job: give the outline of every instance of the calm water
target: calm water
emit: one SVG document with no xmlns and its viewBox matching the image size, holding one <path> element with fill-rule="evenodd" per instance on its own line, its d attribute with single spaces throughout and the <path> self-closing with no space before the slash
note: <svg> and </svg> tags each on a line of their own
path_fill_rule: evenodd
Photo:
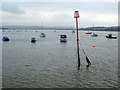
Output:
<svg viewBox="0 0 120 90">
<path fill-rule="evenodd" d="M 85 60 L 85 56 L 81 49 L 80 51 L 81 65 L 81 69 L 77 70 L 76 46 L 76 34 L 74 33 L 70 33 L 73 31 L 43 31 L 46 35 L 46 37 L 41 39 L 40 35 L 41 31 L 36 32 L 34 31 L 22 31 L 18 32 L 14 31 L 8 32 L 8 31 L 1 34 L 6 35 L 10 38 L 10 42 L 2 42 L 2 81 L 3 87 L 8 88 L 97 88 L 102 87 L 100 88 L 111 87 L 117 87 L 118 85 L 118 39 L 116 40 L 108 40 L 104 37 L 110 32 L 94 32 L 98 34 L 98 37 L 91 37 L 91 35 L 87 35 L 86 36 L 85 31 L 80 31 L 79 34 L 81 44 L 90 60 L 91 60 L 92 64 L 87 70 L 86 66 L 87 64 Z M 59 35 L 61 34 L 66 34 L 68 37 L 68 42 L 64 43 L 59 42 Z M 37 41 L 36 43 L 31 43 L 31 37 L 36 37 Z M 117 32 L 112 32 L 113 36 L 117 36 Z M 92 45 L 96 45 L 96 47 L 91 47 Z"/>
</svg>

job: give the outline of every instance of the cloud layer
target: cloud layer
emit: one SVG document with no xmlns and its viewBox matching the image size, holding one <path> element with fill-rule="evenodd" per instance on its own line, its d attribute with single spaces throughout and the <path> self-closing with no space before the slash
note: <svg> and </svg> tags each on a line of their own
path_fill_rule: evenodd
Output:
<svg viewBox="0 0 120 90">
<path fill-rule="evenodd" d="M 72 2 L 67 3 L 63 2 L 62 3 L 54 2 L 49 2 L 31 3 L 27 3 L 23 2 L 19 3 L 9 3 L 5 2 L 7 3 L 3 3 L 2 11 L 0 13 L 2 12 L 3 18 L 3 24 L 6 25 L 34 25 L 59 26 L 74 26 L 74 17 L 73 19 L 74 11 L 77 10 L 78 10 L 80 14 L 80 20 L 79 18 L 80 26 L 83 27 L 90 26 L 94 24 L 97 25 L 103 25 L 108 26 L 115 25 L 119 24 L 117 22 L 118 16 L 117 3 L 110 2 L 110 3 L 105 2 L 107 3 L 100 2 L 102 3 L 96 2 L 98 3 L 87 2 L 83 2 L 75 3 L 77 2 L 70 3 Z"/>
<path fill-rule="evenodd" d="M 24 10 L 20 9 L 15 3 L 3 3 L 2 6 L 2 10 L 7 12 L 19 14 L 24 13 Z"/>
</svg>

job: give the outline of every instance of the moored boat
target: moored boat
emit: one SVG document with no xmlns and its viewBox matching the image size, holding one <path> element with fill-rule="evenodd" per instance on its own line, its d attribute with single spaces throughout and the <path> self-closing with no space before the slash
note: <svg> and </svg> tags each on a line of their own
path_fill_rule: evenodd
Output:
<svg viewBox="0 0 120 90">
<path fill-rule="evenodd" d="M 60 42 L 67 42 L 67 35 L 60 35 Z"/>
<path fill-rule="evenodd" d="M 108 36 L 106 36 L 106 38 L 111 39 L 117 39 L 117 37 L 113 37 L 112 34 L 108 34 Z"/>
<path fill-rule="evenodd" d="M 41 37 L 45 37 L 45 34 L 42 32 L 40 36 Z"/>
<path fill-rule="evenodd" d="M 84 33 L 87 34 L 93 34 L 90 32 L 86 32 L 88 33 Z"/>
<path fill-rule="evenodd" d="M 75 33 L 74 29 L 72 32 L 73 33 Z"/>
<path fill-rule="evenodd" d="M 95 37 L 99 36 L 98 35 L 94 33 L 90 36 Z"/>
<path fill-rule="evenodd" d="M 36 38 L 34 37 L 32 37 L 31 40 L 32 43 L 35 43 L 36 42 Z"/>
<path fill-rule="evenodd" d="M 92 34 L 92 32 L 89 32 L 89 31 L 84 34 Z"/>
<path fill-rule="evenodd" d="M 9 38 L 6 36 L 5 36 L 1 39 L 4 41 L 9 41 Z"/>
</svg>

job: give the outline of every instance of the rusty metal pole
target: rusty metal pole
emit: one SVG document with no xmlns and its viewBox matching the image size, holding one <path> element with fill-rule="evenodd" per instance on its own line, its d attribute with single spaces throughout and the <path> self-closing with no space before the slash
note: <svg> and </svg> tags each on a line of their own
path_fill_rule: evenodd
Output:
<svg viewBox="0 0 120 90">
<path fill-rule="evenodd" d="M 74 16 L 75 19 L 76 17 L 76 32 L 77 44 L 77 51 L 78 63 L 78 69 L 80 66 L 80 59 L 79 46 L 79 41 L 78 28 L 78 24 L 79 12 L 77 11 L 75 11 Z"/>
<path fill-rule="evenodd" d="M 78 58 L 78 67 L 80 67 L 80 60 L 79 47 L 79 43 L 78 30 L 78 21 L 76 17 L 76 28 L 77 40 L 77 52 L 78 56 L 77 54 Z"/>
</svg>

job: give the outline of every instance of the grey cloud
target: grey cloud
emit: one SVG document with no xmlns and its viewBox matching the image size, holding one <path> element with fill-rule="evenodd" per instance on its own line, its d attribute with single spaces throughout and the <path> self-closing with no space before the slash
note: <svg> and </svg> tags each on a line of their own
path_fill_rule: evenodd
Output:
<svg viewBox="0 0 120 90">
<path fill-rule="evenodd" d="M 17 5 L 16 3 L 3 3 L 2 6 L 2 11 L 10 12 L 11 13 L 20 14 L 25 13 L 24 10 L 20 9 Z"/>
</svg>

